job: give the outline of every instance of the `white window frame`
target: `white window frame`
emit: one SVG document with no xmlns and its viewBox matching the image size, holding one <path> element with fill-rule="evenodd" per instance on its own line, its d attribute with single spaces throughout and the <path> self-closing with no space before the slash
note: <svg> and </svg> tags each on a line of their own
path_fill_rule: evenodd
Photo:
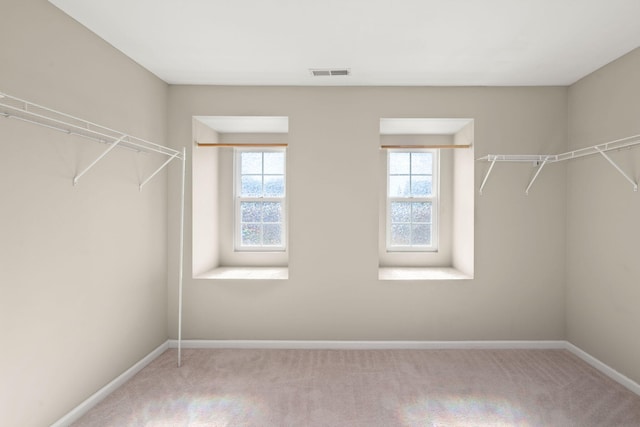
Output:
<svg viewBox="0 0 640 427">
<path fill-rule="evenodd" d="M 386 190 L 386 248 L 387 252 L 438 252 L 439 195 L 439 150 L 435 149 L 387 149 Z M 427 197 L 418 197 L 414 196 L 402 197 L 390 197 L 389 192 L 391 175 L 390 170 L 391 153 L 426 153 L 432 153 L 432 195 Z M 391 204 L 394 202 L 421 202 L 423 201 L 432 203 L 431 221 L 431 245 L 391 245 L 391 231 L 392 227 L 391 218 Z"/>
<path fill-rule="evenodd" d="M 287 162 L 286 149 L 282 148 L 234 148 L 234 180 L 233 185 L 234 189 L 233 193 L 234 197 L 234 250 L 237 252 L 281 252 L 286 251 L 287 243 Z M 241 196 L 241 178 L 242 174 L 241 165 L 241 154 L 249 152 L 257 153 L 278 152 L 284 153 L 284 197 L 251 197 Z M 242 245 L 241 226 L 241 203 L 246 201 L 267 202 L 273 201 L 282 203 L 282 245 Z M 262 176 L 264 180 L 264 170 Z"/>
</svg>

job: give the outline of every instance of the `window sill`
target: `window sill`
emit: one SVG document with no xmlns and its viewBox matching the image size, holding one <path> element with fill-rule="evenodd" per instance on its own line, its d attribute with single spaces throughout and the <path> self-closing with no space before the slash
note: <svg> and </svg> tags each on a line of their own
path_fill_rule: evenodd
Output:
<svg viewBox="0 0 640 427">
<path fill-rule="evenodd" d="M 194 278 L 199 279 L 226 280 L 288 280 L 288 268 L 286 267 L 273 268 L 269 267 L 219 267 L 199 275 Z"/>
<path fill-rule="evenodd" d="M 379 268 L 379 280 L 389 281 L 412 280 L 469 280 L 474 278 L 454 268 Z"/>
</svg>

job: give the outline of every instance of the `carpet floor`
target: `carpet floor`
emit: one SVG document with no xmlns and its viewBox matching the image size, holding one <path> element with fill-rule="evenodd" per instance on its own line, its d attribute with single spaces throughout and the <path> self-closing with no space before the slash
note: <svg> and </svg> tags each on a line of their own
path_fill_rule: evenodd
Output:
<svg viewBox="0 0 640 427">
<path fill-rule="evenodd" d="M 319 350 L 183 349 L 183 367 L 176 368 L 177 352 L 172 348 L 164 353 L 82 417 L 74 426 L 217 427 L 323 426 L 334 427 L 535 427 L 539 426 L 578 427 L 640 427 L 640 397 L 602 374 L 566 350 Z"/>
</svg>

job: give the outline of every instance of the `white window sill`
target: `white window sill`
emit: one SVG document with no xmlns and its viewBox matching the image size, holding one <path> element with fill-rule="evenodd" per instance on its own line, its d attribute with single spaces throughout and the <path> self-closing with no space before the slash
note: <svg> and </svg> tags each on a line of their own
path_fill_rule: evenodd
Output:
<svg viewBox="0 0 640 427">
<path fill-rule="evenodd" d="M 226 279 L 234 280 L 238 279 L 243 280 L 288 280 L 288 267 L 282 267 L 277 268 L 273 267 L 220 267 L 199 275 L 194 278 L 199 279 L 228 280 Z"/>
<path fill-rule="evenodd" d="M 468 280 L 474 278 L 454 268 L 379 268 L 379 280 L 393 281 L 408 280 Z"/>
</svg>

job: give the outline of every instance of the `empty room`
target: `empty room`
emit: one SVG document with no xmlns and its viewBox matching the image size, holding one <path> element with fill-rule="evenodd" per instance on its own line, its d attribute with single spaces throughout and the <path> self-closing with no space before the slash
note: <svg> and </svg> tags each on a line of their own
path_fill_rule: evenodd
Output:
<svg viewBox="0 0 640 427">
<path fill-rule="evenodd" d="M 638 0 L 460 0 L 354 1 L 0 0 L 0 213 L 0 426 L 228 426 L 437 427 L 640 426 L 640 33 Z"/>
</svg>

